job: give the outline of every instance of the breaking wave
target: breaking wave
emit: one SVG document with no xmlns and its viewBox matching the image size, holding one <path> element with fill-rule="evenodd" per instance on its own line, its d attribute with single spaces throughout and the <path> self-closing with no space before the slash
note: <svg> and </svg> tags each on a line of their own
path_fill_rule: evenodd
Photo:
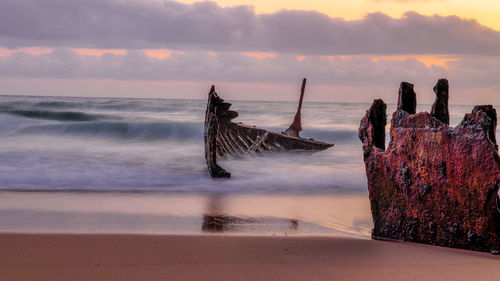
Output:
<svg viewBox="0 0 500 281">
<path fill-rule="evenodd" d="M 115 122 L 96 121 L 92 122 L 68 122 L 55 124 L 33 125 L 20 130 L 20 134 L 58 135 L 85 137 L 99 137 L 132 140 L 152 140 L 175 139 L 191 139 L 202 140 L 203 136 L 203 124 L 195 122 Z M 351 142 L 357 140 L 357 132 L 349 130 L 336 130 L 316 129 L 312 128 L 304 131 L 301 136 L 305 138 L 313 138 L 319 141 L 338 143 Z M 71 118 L 71 120 L 86 121 L 77 116 L 64 116 L 66 121 Z M 280 132 L 280 128 L 269 128 L 271 131 Z"/>
<path fill-rule="evenodd" d="M 77 102 L 57 101 L 42 101 L 35 104 L 33 105 L 36 107 L 40 107 L 59 108 L 70 108 L 81 107 L 82 105 L 81 103 Z"/>
<path fill-rule="evenodd" d="M 22 134 L 57 135 L 88 137 L 99 137 L 120 139 L 133 140 L 150 140 L 173 139 L 197 139 L 201 140 L 203 136 L 203 126 L 199 123 L 173 122 L 154 122 L 140 123 L 118 122 L 83 122 L 79 123 L 40 125 L 31 126 L 23 129 L 19 132 Z"/>
<path fill-rule="evenodd" d="M 63 111 L 56 111 L 34 110 L 26 110 L 16 109 L 14 110 L 5 110 L 1 111 L 1 112 L 28 118 L 61 121 L 92 121 L 96 120 L 100 118 L 100 116 L 96 115 L 89 114 L 81 112 Z"/>
<path fill-rule="evenodd" d="M 343 143 L 345 142 L 352 143 L 353 141 L 357 143 L 358 139 L 358 134 L 357 130 L 344 130 L 346 129 L 341 130 L 331 129 L 332 130 L 324 129 L 317 129 L 314 128 L 310 129 L 305 129 L 301 132 L 301 136 L 305 138 L 313 138 L 318 141 L 321 141 L 337 143 Z"/>
</svg>

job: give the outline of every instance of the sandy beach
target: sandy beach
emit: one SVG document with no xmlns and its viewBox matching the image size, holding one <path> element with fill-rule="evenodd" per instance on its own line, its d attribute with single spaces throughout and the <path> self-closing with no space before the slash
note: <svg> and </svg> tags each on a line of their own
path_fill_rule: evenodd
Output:
<svg viewBox="0 0 500 281">
<path fill-rule="evenodd" d="M 498 273 L 500 257 L 489 254 L 408 243 L 379 241 L 364 239 L 324 237 L 287 237 L 207 235 L 177 236 L 134 235 L 0 234 L 0 280 L 500 280 Z"/>
</svg>

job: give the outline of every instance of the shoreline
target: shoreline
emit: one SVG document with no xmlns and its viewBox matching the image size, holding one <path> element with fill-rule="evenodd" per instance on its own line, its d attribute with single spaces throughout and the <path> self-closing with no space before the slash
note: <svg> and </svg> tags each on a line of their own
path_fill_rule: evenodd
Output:
<svg viewBox="0 0 500 281">
<path fill-rule="evenodd" d="M 284 235 L 288 234 L 299 235 L 347 235 L 367 238 L 372 227 L 368 198 L 361 195 L 281 195 L 237 195 L 159 194 L 138 194 L 124 193 L 118 194 L 82 193 L 27 193 L 3 192 L 0 201 L 0 233 L 73 233 L 104 234 L 108 233 L 176 235 L 212 233 L 216 232 L 225 233 L 260 235 Z"/>
<path fill-rule="evenodd" d="M 0 280 L 486 280 L 497 274 L 500 257 L 485 253 L 403 242 L 393 242 L 343 237 L 289 236 L 191 235 L 141 235 L 119 234 L 0 234 Z"/>
</svg>

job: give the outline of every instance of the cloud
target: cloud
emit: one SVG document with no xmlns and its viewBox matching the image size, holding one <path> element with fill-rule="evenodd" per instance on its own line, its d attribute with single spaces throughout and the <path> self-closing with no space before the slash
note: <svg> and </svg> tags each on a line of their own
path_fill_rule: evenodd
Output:
<svg viewBox="0 0 500 281">
<path fill-rule="evenodd" d="M 270 14 L 256 14 L 251 6 L 239 6 L 224 8 L 212 2 L 200 2 L 192 4 L 185 4 L 173 1 L 140 0 L 1 0 L 0 5 L 0 45 L 12 48 L 31 46 L 87 48 L 118 48 L 123 49 L 164 48 L 181 50 L 242 51 L 269 52 L 308 55 L 373 54 L 457 54 L 500 55 L 500 32 L 481 25 L 477 21 L 453 16 L 426 16 L 413 12 L 408 12 L 398 19 L 379 13 L 368 14 L 363 19 L 350 21 L 331 17 L 318 12 L 285 10 Z"/>
<path fill-rule="evenodd" d="M 393 86 L 404 80 L 413 82 L 419 85 L 430 85 L 442 77 L 448 77 L 455 87 L 466 88 L 500 86 L 498 75 L 500 71 L 500 58 L 482 57 L 463 58 L 457 61 L 449 62 L 447 67 L 433 65 L 429 67 L 415 59 L 386 59 L 374 60 L 369 56 L 338 57 L 332 58 L 316 56 L 309 56 L 300 61 L 296 56 L 279 54 L 272 58 L 257 59 L 240 53 L 227 52 L 213 53 L 196 51 L 181 53 L 174 53 L 166 59 L 151 58 L 141 51 L 130 51 L 124 55 L 106 54 L 99 56 L 81 55 L 68 48 L 59 48 L 47 54 L 36 55 L 18 52 L 6 57 L 0 57 L 0 77 L 79 79 L 102 79 L 136 81 L 184 81 L 209 83 L 232 82 L 242 82 L 289 85 L 294 85 L 303 77 L 308 77 L 317 85 L 328 85 L 357 87 L 364 86 Z"/>
</svg>

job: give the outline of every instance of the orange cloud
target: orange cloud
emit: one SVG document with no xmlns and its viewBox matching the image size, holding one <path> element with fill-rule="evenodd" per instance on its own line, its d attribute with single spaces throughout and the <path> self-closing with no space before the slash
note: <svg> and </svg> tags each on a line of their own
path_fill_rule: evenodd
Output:
<svg viewBox="0 0 500 281">
<path fill-rule="evenodd" d="M 4 48 L 0 47 L 0 57 L 4 57 L 9 56 L 17 52 L 21 52 L 36 55 L 44 54 L 49 53 L 53 50 L 52 48 L 38 47 L 28 47 L 13 49 Z"/>
<path fill-rule="evenodd" d="M 142 50 L 150 57 L 160 59 L 165 59 L 169 57 L 174 53 L 180 54 L 184 54 L 186 52 L 180 51 L 175 51 L 168 49 L 145 49 L 147 50 Z"/>
<path fill-rule="evenodd" d="M 77 48 L 72 49 L 77 53 L 81 55 L 86 55 L 101 56 L 106 53 L 109 53 L 117 55 L 123 55 L 127 53 L 127 51 L 123 49 L 95 49 Z"/>
<path fill-rule="evenodd" d="M 398 60 L 415 59 L 422 63 L 428 67 L 430 67 L 433 65 L 437 66 L 446 67 L 449 62 L 458 61 L 461 59 L 458 57 L 446 55 L 428 55 L 414 54 L 412 55 L 368 55 L 373 62 L 377 62 L 381 60 Z M 340 56 L 320 56 L 323 58 L 327 58 L 333 60 L 334 58 L 347 59 L 365 57 L 367 56 L 353 55 L 344 55 Z M 298 56 L 298 60 L 302 60 L 306 57 L 301 57 L 301 59 Z"/>
<path fill-rule="evenodd" d="M 447 67 L 447 63 L 452 61 L 456 61 L 460 60 L 460 58 L 452 56 L 442 55 L 389 55 L 385 56 L 375 56 L 371 58 L 375 61 L 375 62 L 381 60 L 403 60 L 407 59 L 412 58 L 416 59 L 424 64 L 428 67 L 430 67 L 433 65 L 441 66 L 443 67 Z"/>
<path fill-rule="evenodd" d="M 269 52 L 245 52 L 242 54 L 248 55 L 246 56 L 253 57 L 259 59 L 269 58 L 273 58 L 277 55 L 275 53 Z"/>
</svg>

